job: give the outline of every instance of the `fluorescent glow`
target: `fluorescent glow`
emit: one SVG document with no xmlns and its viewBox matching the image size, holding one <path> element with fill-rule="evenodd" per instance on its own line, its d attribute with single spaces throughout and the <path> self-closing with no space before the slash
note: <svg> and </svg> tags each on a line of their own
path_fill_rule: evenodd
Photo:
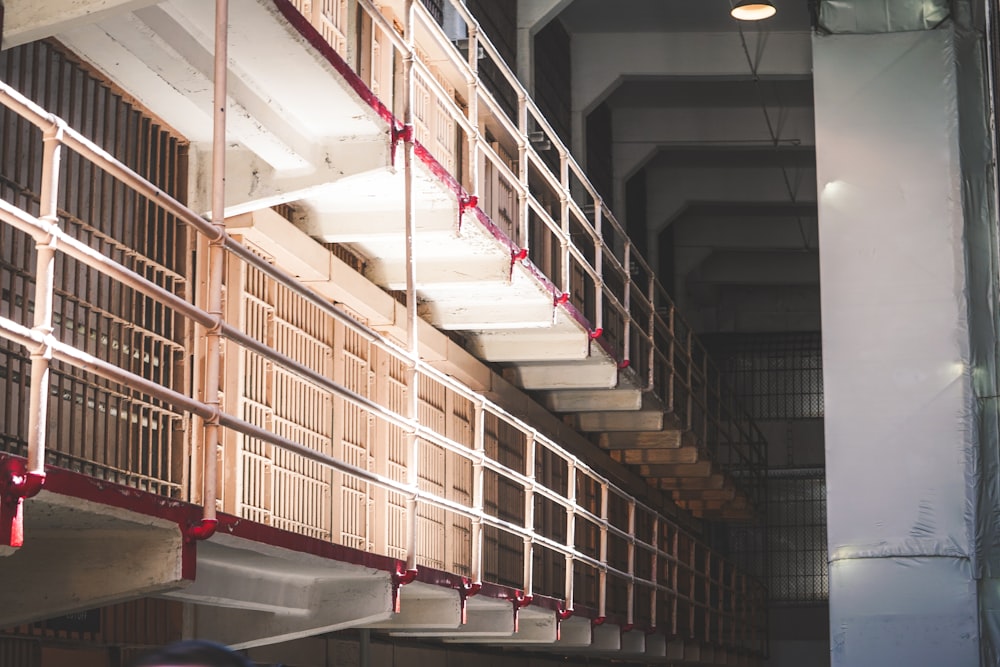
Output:
<svg viewBox="0 0 1000 667">
<path fill-rule="evenodd" d="M 745 0 L 738 3 L 731 11 L 731 16 L 736 19 L 747 21 L 755 21 L 773 17 L 776 13 L 776 8 L 769 1 L 759 2 L 747 1 Z"/>
</svg>

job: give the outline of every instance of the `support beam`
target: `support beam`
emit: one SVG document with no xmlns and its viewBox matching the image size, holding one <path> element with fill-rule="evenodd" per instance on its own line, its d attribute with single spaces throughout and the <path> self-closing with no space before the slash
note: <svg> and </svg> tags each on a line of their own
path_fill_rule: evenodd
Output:
<svg viewBox="0 0 1000 667">
<path fill-rule="evenodd" d="M 498 604 L 482 603 L 475 600 L 468 600 L 467 623 L 455 629 L 443 630 L 426 629 L 422 630 L 405 630 L 391 633 L 394 637 L 455 638 L 459 636 L 472 640 L 488 638 L 495 640 L 513 636 L 515 629 L 513 612 L 509 604 Z"/>
<path fill-rule="evenodd" d="M 703 478 L 711 476 L 715 466 L 712 461 L 702 461 L 695 463 L 640 465 L 638 467 L 639 474 L 645 477 L 652 477 Z"/>
<path fill-rule="evenodd" d="M 553 391 L 547 392 L 544 397 L 545 406 L 555 412 L 621 411 L 641 410 L 643 390 L 628 387 L 610 390 L 575 390 Z"/>
<path fill-rule="evenodd" d="M 268 577 L 266 572 L 253 570 L 244 565 L 211 558 L 200 558 L 197 567 L 197 580 L 185 588 L 168 594 L 170 598 L 203 605 L 281 614 L 304 615 L 309 613 L 311 601 L 309 592 L 313 582 L 312 577 L 289 575 Z"/>
<path fill-rule="evenodd" d="M 470 342 L 470 351 L 478 357 L 495 362 L 518 362 L 517 371 L 510 371 L 508 380 L 524 388 L 536 389 L 613 387 L 617 381 L 617 367 L 608 370 L 603 363 L 591 363 L 587 361 L 590 345 L 583 327 L 569 325 L 555 330 L 548 330 L 513 332 L 483 332 L 476 334 Z M 570 360 L 581 362 L 572 365 L 575 374 L 580 374 L 581 378 L 565 377 L 566 366 L 556 362 Z"/>
<path fill-rule="evenodd" d="M 611 432 L 615 431 L 632 432 L 639 430 L 660 431 L 664 426 L 664 414 L 662 410 L 644 410 L 635 412 L 603 412 L 581 413 L 576 416 L 578 430 L 586 432 Z"/>
<path fill-rule="evenodd" d="M 721 474 L 715 474 L 705 477 L 672 477 L 664 476 L 651 481 L 655 482 L 655 486 L 665 491 L 686 490 L 715 489 L 719 489 L 723 488 L 726 482 L 726 477 Z"/>
<path fill-rule="evenodd" d="M 556 642 L 557 634 L 557 622 L 555 612 L 549 611 L 542 613 L 529 614 L 522 610 L 520 610 L 517 631 L 509 637 L 479 637 L 469 634 L 461 634 L 443 638 L 446 643 L 463 643 L 507 645 L 551 645 Z"/>
<path fill-rule="evenodd" d="M 592 624 L 590 619 L 579 617 L 572 617 L 560 623 L 559 638 L 555 643 L 555 647 L 586 647 L 591 645 L 592 639 Z"/>
<path fill-rule="evenodd" d="M 308 585 L 309 605 L 305 613 L 273 613 L 257 610 L 226 608 L 197 605 L 194 611 L 194 637 L 209 639 L 238 648 L 246 648 L 281 642 L 354 627 L 363 627 L 389 619 L 392 615 L 391 583 L 388 574 L 361 579 L 315 579 Z"/>
<path fill-rule="evenodd" d="M 605 624 L 592 626 L 592 641 L 591 648 L 600 651 L 612 651 L 616 652 L 620 650 L 622 645 L 621 640 L 622 634 L 620 626 L 606 623 Z"/>
<path fill-rule="evenodd" d="M 195 545 L 184 542 L 177 524 L 160 520 L 44 491 L 25 505 L 25 526 L 30 536 L 23 546 L 2 560 L 3 585 L 0 589 L 0 627 L 9 627 L 50 617 L 82 611 L 172 590 L 189 584 L 194 574 L 184 561 L 193 562 Z"/>
<path fill-rule="evenodd" d="M 694 437 L 690 433 L 677 429 L 672 430 L 648 431 L 623 431 L 602 433 L 599 437 L 598 443 L 601 448 L 609 450 L 636 449 L 651 449 L 678 448 L 684 445 L 690 445 L 694 443 Z"/>
<path fill-rule="evenodd" d="M 622 653 L 635 654 L 645 654 L 646 650 L 646 637 L 645 632 L 634 630 L 621 632 L 621 646 L 620 650 Z"/>
<path fill-rule="evenodd" d="M 412 584 L 400 590 L 401 599 L 400 612 L 392 615 L 388 620 L 370 625 L 371 629 L 387 630 L 393 632 L 454 630 L 462 627 L 461 603 L 459 595 L 456 591 L 444 591 L 420 584 Z"/>
<path fill-rule="evenodd" d="M 681 447 L 679 448 L 649 449 L 632 449 L 618 450 L 613 453 L 614 458 L 626 464 L 636 465 L 679 464 L 695 464 L 699 462 L 701 452 L 695 447 Z"/>
</svg>

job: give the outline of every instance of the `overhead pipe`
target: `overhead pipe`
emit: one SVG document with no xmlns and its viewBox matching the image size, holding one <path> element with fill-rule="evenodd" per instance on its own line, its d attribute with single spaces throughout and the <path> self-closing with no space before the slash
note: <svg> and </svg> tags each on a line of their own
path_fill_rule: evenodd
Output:
<svg viewBox="0 0 1000 667">
<path fill-rule="evenodd" d="M 209 539 L 215 532 L 218 522 L 216 514 L 217 496 L 217 462 L 221 428 L 218 415 L 221 411 L 219 391 L 221 369 L 223 277 L 225 262 L 225 170 L 226 166 L 225 153 L 228 60 L 228 0 L 216 0 L 215 6 L 213 124 L 212 172 L 212 225 L 217 234 L 209 242 L 207 311 L 217 324 L 207 329 L 206 338 L 205 402 L 214 414 L 204 422 L 202 494 L 203 516 L 200 522 L 188 528 L 186 538 L 193 540 Z"/>
</svg>

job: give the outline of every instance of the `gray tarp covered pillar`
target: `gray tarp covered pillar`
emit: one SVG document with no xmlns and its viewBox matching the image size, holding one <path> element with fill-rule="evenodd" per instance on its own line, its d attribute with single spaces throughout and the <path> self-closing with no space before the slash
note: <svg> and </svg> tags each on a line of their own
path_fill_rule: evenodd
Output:
<svg viewBox="0 0 1000 667">
<path fill-rule="evenodd" d="M 937 29 L 887 34 L 838 34 L 814 36 L 814 57 L 826 422 L 832 664 L 836 667 L 935 666 L 963 667 L 981 664 L 976 545 L 980 476 L 978 408 L 975 395 L 960 144 L 955 30 L 947 25 Z"/>
</svg>

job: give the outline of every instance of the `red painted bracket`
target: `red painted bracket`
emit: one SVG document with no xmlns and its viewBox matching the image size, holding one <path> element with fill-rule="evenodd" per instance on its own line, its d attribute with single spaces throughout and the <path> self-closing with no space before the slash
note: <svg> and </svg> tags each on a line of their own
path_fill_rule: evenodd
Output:
<svg viewBox="0 0 1000 667">
<path fill-rule="evenodd" d="M 465 194 L 458 196 L 458 229 L 460 232 L 464 213 L 468 210 L 478 206 L 479 200 L 478 195 Z"/>
<path fill-rule="evenodd" d="M 593 619 L 592 620 L 592 624 L 595 626 L 599 626 L 603 625 L 606 621 L 606 617 L 604 616 L 599 616 Z"/>
<path fill-rule="evenodd" d="M 400 587 L 412 583 L 416 578 L 419 570 L 413 569 L 406 569 L 402 563 L 398 563 L 396 570 L 392 576 L 392 595 L 393 609 L 395 613 L 399 613 L 401 608 L 399 591 Z"/>
<path fill-rule="evenodd" d="M 591 331 L 589 335 L 591 340 L 595 340 L 599 338 L 603 333 L 603 328 L 598 328 Z"/>
<path fill-rule="evenodd" d="M 555 303 L 557 306 L 568 302 L 570 298 L 570 294 L 567 292 L 559 294 L 555 297 Z"/>
<path fill-rule="evenodd" d="M 516 251 L 512 250 L 511 253 L 511 262 L 509 268 L 508 280 L 513 280 L 513 273 L 515 264 L 519 261 L 523 261 L 527 258 L 528 252 L 527 248 L 522 248 Z"/>
<path fill-rule="evenodd" d="M 461 586 L 458 588 L 460 599 L 461 624 L 464 625 L 467 623 L 467 599 L 476 595 L 480 592 L 482 586 L 482 582 L 472 582 L 466 578 L 463 578 Z"/>
<path fill-rule="evenodd" d="M 620 629 L 622 634 L 629 632 L 630 632 L 635 628 L 634 624 L 630 623 L 623 625 Z"/>
<path fill-rule="evenodd" d="M 627 369 L 630 365 L 630 360 L 628 359 L 623 359 L 618 365 L 618 369 L 621 370 Z"/>
<path fill-rule="evenodd" d="M 414 137 L 414 129 L 413 125 L 404 125 L 400 126 L 393 126 L 392 131 L 392 141 L 394 145 L 399 143 L 400 141 L 407 142 L 412 142 Z"/>
<path fill-rule="evenodd" d="M 458 201 L 459 207 L 459 214 L 460 216 L 468 209 L 478 206 L 479 200 L 477 195 L 468 194 L 460 197 Z"/>
<path fill-rule="evenodd" d="M 391 156 L 390 161 L 395 166 L 395 159 L 396 149 L 400 141 L 407 142 L 412 142 L 414 138 L 414 130 L 413 125 L 406 125 L 398 126 L 393 124 L 391 131 Z"/>
<path fill-rule="evenodd" d="M 8 458 L 0 458 L 0 545 L 18 548 L 23 546 L 24 535 L 23 528 L 23 501 L 38 494 L 45 483 L 45 473 L 29 473 L 25 463 L 22 459 Z"/>
<path fill-rule="evenodd" d="M 191 542 L 205 540 L 215 534 L 218 526 L 218 519 L 203 519 L 181 528 L 186 542 Z"/>
</svg>

